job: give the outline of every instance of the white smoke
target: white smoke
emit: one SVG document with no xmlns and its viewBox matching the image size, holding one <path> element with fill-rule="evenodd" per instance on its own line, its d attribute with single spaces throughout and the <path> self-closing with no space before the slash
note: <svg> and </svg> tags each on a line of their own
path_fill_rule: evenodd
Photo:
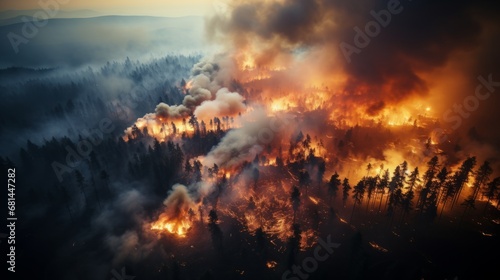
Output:
<svg viewBox="0 0 500 280">
<path fill-rule="evenodd" d="M 255 156 L 262 152 L 265 146 L 271 142 L 280 140 L 283 129 L 283 120 L 279 120 L 274 117 L 269 117 L 264 109 L 256 109 L 242 117 L 242 127 L 229 131 L 217 146 L 209 152 L 202 162 L 206 166 L 211 166 L 215 164 L 222 167 L 234 167 L 244 162 L 253 160 Z"/>
<path fill-rule="evenodd" d="M 194 114 L 197 118 L 202 119 L 207 119 L 213 116 L 221 116 L 234 115 L 245 110 L 244 98 L 240 94 L 236 92 L 230 92 L 227 88 L 223 88 L 216 92 L 215 100 L 208 100 L 203 102 L 194 110 Z"/>
<path fill-rule="evenodd" d="M 246 107 L 243 96 L 236 92 L 230 92 L 227 87 L 232 78 L 233 63 L 225 56 L 217 56 L 200 62 L 194 65 L 191 71 L 190 86 L 181 104 L 177 105 L 170 105 L 162 102 L 157 105 L 154 113 L 147 114 L 141 118 L 137 119 L 136 124 L 139 128 L 151 122 L 166 122 L 170 120 L 177 120 L 191 116 L 193 114 L 200 119 L 210 119 L 214 117 L 220 117 L 237 114 L 245 111 Z M 130 126 L 125 132 L 129 135 L 132 130 Z"/>
</svg>

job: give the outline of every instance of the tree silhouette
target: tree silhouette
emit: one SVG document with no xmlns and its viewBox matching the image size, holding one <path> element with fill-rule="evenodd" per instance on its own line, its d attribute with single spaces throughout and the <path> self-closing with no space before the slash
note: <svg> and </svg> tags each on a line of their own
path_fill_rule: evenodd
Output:
<svg viewBox="0 0 500 280">
<path fill-rule="evenodd" d="M 380 195 L 378 207 L 378 212 L 380 212 L 382 207 L 382 200 L 384 199 L 385 189 L 388 188 L 389 188 L 389 169 L 387 169 L 384 171 L 384 175 L 378 180 L 377 187 L 377 193 L 380 193 Z"/>
<path fill-rule="evenodd" d="M 397 207 L 402 198 L 402 193 L 401 189 L 403 186 L 404 182 L 403 171 L 400 165 L 398 165 L 395 169 L 391 178 L 391 180 L 389 183 L 389 194 L 387 198 L 387 212 L 388 216 L 393 217 L 395 207 Z M 392 222 L 392 217 L 391 220 Z"/>
<path fill-rule="evenodd" d="M 188 174 L 189 174 L 193 171 L 193 167 L 190 163 L 189 159 L 186 159 L 184 167 L 184 171 Z"/>
<path fill-rule="evenodd" d="M 451 192 L 452 190 L 453 198 L 451 208 L 452 210 L 454 205 L 460 196 L 462 190 L 464 185 L 468 182 L 470 173 L 471 173 L 476 163 L 476 158 L 474 157 L 469 157 L 463 162 L 458 171 L 455 172 L 451 179 L 452 187 Z"/>
<path fill-rule="evenodd" d="M 332 202 L 332 197 L 334 200 L 337 196 L 337 193 L 341 184 L 341 182 L 339 178 L 339 176 L 336 171 L 331 177 L 328 183 L 328 191 L 330 198 L 330 206 L 332 206 L 333 200 Z"/>
<path fill-rule="evenodd" d="M 295 223 L 296 215 L 297 212 L 300 205 L 300 196 L 301 194 L 299 189 L 297 186 L 293 186 L 291 196 L 292 205 L 293 209 L 293 223 Z"/>
<path fill-rule="evenodd" d="M 353 192 L 353 199 L 354 201 L 350 219 L 350 223 L 352 223 L 352 220 L 355 208 L 356 205 L 361 203 L 362 200 L 364 195 L 366 185 L 365 184 L 365 180 L 363 179 L 357 183 L 352 192 Z"/>
<path fill-rule="evenodd" d="M 301 234 L 302 232 L 299 224 L 294 223 L 291 228 L 293 233 L 288 242 L 288 251 L 289 249 L 288 258 L 288 267 L 291 267 L 295 262 L 296 255 L 297 255 L 300 249 Z"/>
<path fill-rule="evenodd" d="M 172 135 L 175 135 L 173 136 L 177 135 L 177 129 L 176 125 L 172 122 L 171 121 L 172 131 Z"/>
<path fill-rule="evenodd" d="M 351 189 L 351 185 L 350 187 L 348 178 L 344 178 L 342 185 L 343 187 L 343 207 L 347 206 L 346 205 L 346 202 L 349 196 L 349 192 Z"/>
<path fill-rule="evenodd" d="M 478 171 L 476 172 L 472 189 L 472 193 L 466 198 L 462 204 L 466 207 L 464 207 L 464 211 L 462 215 L 461 220 L 462 221 L 466 213 L 469 208 L 475 209 L 475 202 L 477 199 L 477 197 L 481 190 L 484 184 L 489 180 L 489 176 L 491 175 L 493 171 L 488 161 L 485 161 L 480 167 Z"/>
<path fill-rule="evenodd" d="M 211 234 L 213 244 L 215 249 L 220 253 L 222 253 L 223 249 L 223 235 L 221 230 L 218 224 L 218 217 L 217 213 L 215 209 L 211 209 L 209 213 L 209 220 L 208 227 Z"/>
<path fill-rule="evenodd" d="M 437 210 L 439 202 L 443 202 L 443 208 L 442 206 L 441 215 L 444 208 L 446 201 L 446 188 L 448 180 L 448 170 L 444 166 L 436 176 L 436 180 L 431 184 L 430 190 L 430 195 L 425 198 L 425 203 L 422 203 L 423 211 L 428 218 L 433 219 L 437 216 Z"/>
<path fill-rule="evenodd" d="M 427 199 L 434 187 L 435 186 L 434 181 L 436 174 L 438 171 L 438 158 L 439 157 L 435 156 L 427 163 L 428 170 L 424 173 L 423 178 L 423 186 L 424 186 L 420 192 L 419 197 L 416 204 L 422 214 L 423 210 L 424 212 L 424 208 L 427 203 Z"/>
<path fill-rule="evenodd" d="M 389 187 L 389 169 L 386 169 L 383 176 L 382 177 L 378 182 L 377 186 L 377 190 L 380 194 L 379 204 L 378 211 L 379 213 L 381 210 L 381 209 L 383 197 L 385 193 L 385 189 Z"/>
<path fill-rule="evenodd" d="M 402 182 L 405 182 L 408 169 L 408 165 L 407 161 L 405 161 L 400 165 L 401 167 L 401 177 Z"/>
<path fill-rule="evenodd" d="M 453 182 L 453 178 L 451 177 L 449 177 L 446 181 L 444 185 L 444 191 L 442 202 L 443 200 L 442 207 L 440 217 L 441 217 L 445 207 L 448 200 L 453 200 L 454 194 L 455 196 L 455 186 Z"/>
<path fill-rule="evenodd" d="M 366 167 L 367 172 L 366 177 L 367 177 L 371 174 L 369 174 L 373 167 L 371 163 L 368 163 L 367 168 Z"/>
<path fill-rule="evenodd" d="M 202 165 L 200 161 L 199 160 L 195 160 L 193 164 L 193 165 L 194 180 L 197 182 L 201 181 L 202 176 L 201 171 Z"/>
<path fill-rule="evenodd" d="M 367 201 L 366 211 L 370 210 L 369 209 L 370 201 L 372 197 L 373 192 L 376 190 L 377 184 L 379 178 L 378 175 L 374 177 L 373 176 L 367 177 L 365 180 L 367 195 L 368 200 Z"/>
<path fill-rule="evenodd" d="M 500 184 L 500 177 L 496 177 L 496 178 L 489 182 L 485 191 L 484 194 L 488 199 L 484 209 L 483 214 L 485 213 L 488 206 L 491 200 L 495 198 L 495 197 L 498 192 Z"/>
<path fill-rule="evenodd" d="M 418 182 L 420 182 L 419 175 L 419 171 L 417 166 L 411 173 L 408 179 L 408 184 L 409 190 L 403 195 L 402 204 L 402 209 L 403 211 L 401 219 L 400 224 L 404 221 L 405 216 L 409 213 L 412 208 L 412 201 L 414 197 L 414 193 L 413 189 L 417 186 Z"/>
</svg>

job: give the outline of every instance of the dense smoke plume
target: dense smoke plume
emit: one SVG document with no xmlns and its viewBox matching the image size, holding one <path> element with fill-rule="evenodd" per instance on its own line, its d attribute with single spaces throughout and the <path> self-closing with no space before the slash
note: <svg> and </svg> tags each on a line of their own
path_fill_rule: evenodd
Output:
<svg viewBox="0 0 500 280">
<path fill-rule="evenodd" d="M 433 127 L 450 128 L 449 119 L 440 116 L 475 91 L 478 75 L 498 74 L 498 68 L 484 60 L 498 44 L 492 35 L 496 31 L 494 10 L 499 8 L 486 1 L 473 2 L 390 1 L 296 0 L 271 1 L 253 0 L 231 1 L 229 12 L 212 17 L 207 23 L 208 36 L 215 42 L 226 42 L 227 57 L 236 64 L 229 70 L 232 75 L 258 89 L 259 94 L 251 96 L 253 102 L 266 104 L 268 110 L 253 112 L 250 122 L 243 122 L 241 128 L 230 131 L 202 160 L 205 166 L 217 165 L 228 169 L 251 159 L 263 152 L 265 145 L 257 139 L 268 122 L 269 109 L 274 110 L 270 103 L 279 99 L 281 103 L 275 106 L 286 111 L 291 106 L 301 110 L 311 111 L 322 108 L 330 111 L 333 120 L 339 117 L 354 118 L 356 111 L 369 118 L 390 115 L 389 125 L 411 123 L 418 127 L 415 116 L 429 114 L 434 121 Z M 221 88 L 218 73 L 222 68 L 202 62 L 193 69 L 193 85 L 181 106 L 158 105 L 156 113 L 160 117 L 184 116 L 193 112 L 197 116 L 219 116 L 244 111 L 243 99 L 240 95 Z M 445 156 L 450 162 L 455 162 L 469 153 L 475 153 L 483 160 L 488 159 L 498 166 L 498 132 L 485 124 L 477 125 L 476 121 L 491 117 L 494 111 L 489 104 L 484 104 L 470 120 L 464 119 L 460 129 L 449 132 L 457 139 L 455 143 L 468 151 Z M 371 161 L 392 162 L 398 158 L 391 149 L 386 149 L 378 159 L 370 156 Z M 459 86 L 450 84 L 446 76 L 467 78 Z M 309 87 L 326 89 L 327 95 L 307 91 Z M 415 158 L 415 164 L 424 164 L 426 155 L 422 150 L 423 156 Z M 310 129 L 315 120 L 303 120 L 304 125 Z M 298 124 L 294 123 L 288 130 L 298 131 Z M 282 136 L 277 134 L 275 142 L 282 143 Z M 414 153 L 421 148 L 410 148 Z M 470 137 L 472 128 L 476 137 Z M 362 166 L 350 166 L 355 170 Z"/>
<path fill-rule="evenodd" d="M 465 53 L 477 58 L 487 57 L 494 54 L 491 47 L 499 44 L 493 35 L 496 20 L 494 10 L 498 11 L 498 5 L 487 1 L 417 1 L 388 1 L 302 0 L 270 1 L 246 0 L 242 1 L 231 1 L 231 11 L 226 15 L 218 15 L 208 22 L 208 33 L 214 41 L 227 41 L 237 57 L 251 59 L 256 67 L 288 67 L 288 74 L 285 78 L 293 81 L 298 79 L 307 84 L 315 83 L 336 87 L 336 91 L 348 94 L 347 99 L 365 107 L 368 114 L 375 115 L 388 105 L 404 101 L 413 96 L 427 96 L 433 85 L 428 82 L 434 78 L 426 76 L 454 61 L 460 61 L 457 56 Z M 498 67 L 482 67 L 492 65 L 481 59 L 473 62 L 472 66 L 465 62 L 452 71 L 464 71 L 470 74 L 469 81 L 473 82 L 479 73 L 497 71 Z M 354 53 L 345 52 L 341 47 L 343 42 L 357 49 Z M 462 92 L 449 92 L 445 100 L 450 100 L 449 95 L 461 96 Z M 371 22 L 375 22 L 379 27 L 377 33 Z M 376 33 L 373 37 L 367 36 L 367 27 L 369 32 Z M 356 41 L 364 43 L 361 47 Z M 377 17 L 383 24 L 377 23 Z"/>
<path fill-rule="evenodd" d="M 290 125 L 293 117 L 289 115 L 277 117 L 269 117 L 261 107 L 242 117 L 243 118 L 241 127 L 228 132 L 218 145 L 213 148 L 203 160 L 204 166 L 213 166 L 213 164 L 226 168 L 232 168 L 239 165 L 245 161 L 250 162 L 263 151 L 266 146 L 275 143 L 280 143 L 285 133 L 285 124 Z"/>
<path fill-rule="evenodd" d="M 182 185 L 177 184 L 172 187 L 171 192 L 167 199 L 166 198 L 164 202 L 165 210 L 160 216 L 161 220 L 163 218 L 167 220 L 176 218 L 187 213 L 190 209 L 194 207 L 194 203 L 191 198 L 186 187 Z"/>
<path fill-rule="evenodd" d="M 266 77 L 268 81 L 257 83 L 264 89 L 270 85 L 288 90 L 303 87 L 328 88 L 330 96 L 324 99 L 326 106 L 337 116 L 352 118 L 354 112 L 360 111 L 368 117 L 376 119 L 382 115 L 401 113 L 400 109 L 407 110 L 414 116 L 426 114 L 435 118 L 439 127 L 450 133 L 460 147 L 468 147 L 470 153 L 495 150 L 493 158 L 498 157 L 500 134 L 490 119 L 500 117 L 495 107 L 499 100 L 494 93 L 487 102 L 480 102 L 477 109 L 470 112 L 460 113 L 458 106 L 464 107 L 465 98 L 474 95 L 477 85 L 483 85 L 477 78 L 482 75 L 485 81 L 491 74 L 490 85 L 500 79 L 500 68 L 492 61 L 498 61 L 498 20 L 499 4 L 488 1 L 405 1 L 383 0 L 372 1 L 322 0 L 285 0 L 281 1 L 237 0 L 230 1 L 228 13 L 212 17 L 207 24 L 208 35 L 215 42 L 225 42 L 242 69 L 280 69 Z M 401 114 L 399 122 L 406 122 L 408 117 Z M 276 97 L 276 93 L 272 90 L 268 98 Z M 471 137 L 471 129 L 476 137 Z"/>
<path fill-rule="evenodd" d="M 245 110 L 245 106 L 243 103 L 243 97 L 235 92 L 231 92 L 225 87 L 229 82 L 230 76 L 227 75 L 227 69 L 221 71 L 221 66 L 216 62 L 203 61 L 193 66 L 192 73 L 191 85 L 186 94 L 181 105 L 169 105 L 161 102 L 156 108 L 155 112 L 157 117 L 164 119 L 179 119 L 187 117 L 194 113 L 198 117 L 205 117 L 209 114 L 215 114 L 220 113 L 225 115 L 230 114 L 236 114 Z M 227 63 L 221 61 L 223 67 L 228 67 Z M 207 110 L 212 110 L 212 112 L 207 112 Z"/>
<path fill-rule="evenodd" d="M 212 116 L 222 116 L 235 115 L 241 112 L 244 112 L 246 108 L 244 103 L 244 99 L 239 93 L 235 92 L 231 92 L 226 88 L 222 88 L 215 93 L 215 99 L 211 100 L 206 100 L 195 109 L 193 113 L 196 116 L 201 119 L 208 119 Z"/>
<path fill-rule="evenodd" d="M 207 120 L 214 117 L 233 116 L 245 111 L 246 107 L 244 97 L 237 92 L 233 92 L 229 90 L 233 77 L 233 60 L 229 57 L 220 55 L 216 55 L 197 63 L 192 67 L 190 81 L 186 84 L 180 84 L 185 94 L 181 105 L 170 105 L 163 102 L 159 103 L 155 109 L 155 113 L 148 113 L 141 118 L 137 119 L 136 126 L 140 128 L 151 125 L 157 126 L 168 125 L 172 123 L 187 119 L 194 116 L 202 120 Z M 125 132 L 130 135 L 133 131 L 133 127 L 129 127 Z"/>
</svg>

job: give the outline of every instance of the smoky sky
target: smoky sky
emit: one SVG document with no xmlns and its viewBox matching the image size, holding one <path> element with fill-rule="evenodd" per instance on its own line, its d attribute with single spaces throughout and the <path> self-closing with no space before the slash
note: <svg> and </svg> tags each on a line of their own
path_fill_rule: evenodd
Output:
<svg viewBox="0 0 500 280">
<path fill-rule="evenodd" d="M 119 61 L 129 57 L 133 59 L 147 59 L 166 55 L 170 53 L 188 53 L 199 52 L 206 47 L 203 42 L 203 19 L 199 17 L 166 18 L 138 16 L 104 16 L 106 17 L 87 18 L 51 19 L 45 22 L 41 27 L 37 27 L 31 22 L 27 23 L 23 22 L 0 26 L 0 50 L 2 54 L 0 58 L 0 67 L 32 67 L 36 68 L 75 67 L 104 64 L 108 61 Z M 17 44 L 17 52 L 11 41 L 17 42 L 18 40 L 23 42 Z M 14 41 L 12 33 L 18 36 Z"/>
</svg>

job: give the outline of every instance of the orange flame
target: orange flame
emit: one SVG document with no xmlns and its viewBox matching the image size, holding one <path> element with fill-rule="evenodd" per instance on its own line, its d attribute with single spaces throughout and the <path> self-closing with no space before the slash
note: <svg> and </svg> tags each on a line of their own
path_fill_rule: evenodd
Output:
<svg viewBox="0 0 500 280">
<path fill-rule="evenodd" d="M 165 218 L 161 218 L 157 221 L 151 224 L 151 230 L 165 231 L 169 232 L 169 233 L 177 235 L 179 237 L 184 238 L 189 230 L 192 226 L 192 222 L 186 219 L 185 220 L 183 216 L 178 219 L 170 220 L 170 221 Z"/>
</svg>

